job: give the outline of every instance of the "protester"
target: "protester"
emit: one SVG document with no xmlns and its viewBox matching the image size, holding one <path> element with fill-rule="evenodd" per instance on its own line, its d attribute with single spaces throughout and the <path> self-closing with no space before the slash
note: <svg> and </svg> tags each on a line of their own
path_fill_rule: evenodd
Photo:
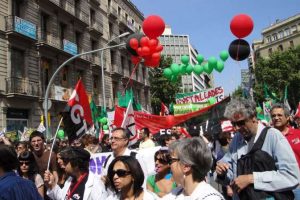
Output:
<svg viewBox="0 0 300 200">
<path fill-rule="evenodd" d="M 130 156 L 117 156 L 111 163 L 108 169 L 108 177 L 111 189 L 115 192 L 107 198 L 110 200 L 119 200 L 128 199 L 143 200 L 141 199 L 150 200 L 154 200 L 159 198 L 153 193 L 143 189 L 144 175 L 143 171 L 138 161 L 134 157 Z"/>
<path fill-rule="evenodd" d="M 170 200 L 174 199 L 179 200 L 188 199 L 192 200 L 201 199 L 206 199 L 223 200 L 222 195 L 205 181 L 205 177 L 210 169 L 212 162 L 212 156 L 210 150 L 207 145 L 202 138 L 196 137 L 192 138 L 188 138 L 177 141 L 171 144 L 169 148 L 171 157 L 170 160 L 170 165 L 173 176 L 175 181 L 179 187 L 175 188 L 171 193 L 161 198 L 165 200 Z"/>
<path fill-rule="evenodd" d="M 139 145 L 139 149 L 143 149 L 153 147 L 155 147 L 155 144 L 151 138 L 150 140 L 150 131 L 149 129 L 145 127 L 146 128 L 142 128 L 140 132 L 142 141 L 141 141 Z"/>
<path fill-rule="evenodd" d="M 103 136 L 101 144 L 102 152 L 109 152 L 111 151 L 111 147 L 109 138 L 109 134 L 104 134 L 104 136 Z"/>
<path fill-rule="evenodd" d="M 60 152 L 63 151 L 64 151 L 65 148 L 61 149 L 57 154 L 57 167 L 58 179 L 57 183 L 60 188 L 63 188 L 65 182 L 67 178 L 67 175 L 65 171 L 65 167 L 66 167 L 62 159 Z"/>
<path fill-rule="evenodd" d="M 18 142 L 17 142 L 15 146 L 16 148 L 17 155 L 19 156 L 22 152 L 27 151 L 28 151 L 28 142 L 24 141 L 20 141 Z"/>
<path fill-rule="evenodd" d="M 168 149 L 169 148 L 162 148 L 156 152 L 154 156 L 155 164 L 155 168 L 156 174 L 152 175 L 147 178 L 147 189 L 152 192 L 156 194 L 160 197 L 162 197 L 169 193 L 170 191 L 176 187 L 176 183 L 175 183 L 171 173 L 169 164 L 170 162 L 170 155 Z"/>
<path fill-rule="evenodd" d="M 237 132 L 234 137 L 231 143 L 229 152 L 217 163 L 216 170 L 216 181 L 225 185 L 229 185 L 230 183 L 234 190 L 234 199 L 238 199 L 237 194 L 240 198 L 244 196 L 249 189 L 254 188 L 256 192 L 265 191 L 269 193 L 265 198 L 269 198 L 271 193 L 289 191 L 298 185 L 299 170 L 297 162 L 290 146 L 287 141 L 279 131 L 273 128 L 267 129 L 256 119 L 256 107 L 255 103 L 249 100 L 241 99 L 234 99 L 227 105 L 224 116 L 231 121 Z M 237 163 L 241 160 L 242 155 L 246 155 L 256 143 L 263 141 L 260 136 L 267 131 L 267 134 L 262 145 L 262 151 L 265 152 L 273 158 L 276 168 L 276 170 L 268 171 L 255 171 L 251 174 L 237 174 L 237 170 L 239 166 Z M 259 164 L 264 165 L 271 165 L 271 163 L 267 163 L 263 158 L 260 160 L 254 160 L 255 166 Z"/>
<path fill-rule="evenodd" d="M 36 186 L 41 197 L 44 197 L 44 183 L 43 179 L 39 173 L 38 172 L 38 167 L 35 160 L 34 155 L 29 151 L 23 151 L 18 157 L 19 162 L 19 166 L 17 170 L 19 175 L 24 178 L 32 181 Z"/>
<path fill-rule="evenodd" d="M 17 169 L 18 163 L 17 155 L 13 148 L 6 145 L 0 144 L 0 199 L 3 200 L 42 200 L 42 197 L 40 196 L 36 187 L 32 181 L 24 179 L 16 174 L 13 170 Z"/>
<path fill-rule="evenodd" d="M 300 168 L 300 131 L 299 129 L 295 129 L 290 126 L 289 125 L 290 117 L 290 112 L 287 107 L 283 104 L 276 103 L 278 104 L 273 104 L 271 109 L 270 112 L 273 126 L 281 132 L 285 137 L 288 141 L 293 151 L 295 156 L 298 163 L 298 167 Z M 299 186 L 298 188 L 294 190 L 294 192 L 296 199 L 300 199 L 300 191 Z"/>
<path fill-rule="evenodd" d="M 45 182 L 48 186 L 47 194 L 52 200 L 73 199 L 96 200 L 102 200 L 107 198 L 107 192 L 103 183 L 99 177 L 89 172 L 90 153 L 80 147 L 67 147 L 66 149 L 60 152 L 61 159 L 62 159 L 65 166 L 65 171 L 69 176 L 64 185 L 62 189 L 57 184 L 53 175 L 50 171 L 45 172 L 44 179 Z"/>
</svg>

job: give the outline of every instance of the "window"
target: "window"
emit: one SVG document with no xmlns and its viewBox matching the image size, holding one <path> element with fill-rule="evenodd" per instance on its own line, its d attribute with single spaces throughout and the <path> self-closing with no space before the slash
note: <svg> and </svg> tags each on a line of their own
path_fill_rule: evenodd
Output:
<svg viewBox="0 0 300 200">
<path fill-rule="evenodd" d="M 290 34 L 291 33 L 289 28 L 288 28 L 284 30 L 284 34 L 285 36 L 289 36 Z"/>
<path fill-rule="evenodd" d="M 62 71 L 61 84 L 63 87 L 68 87 L 68 78 L 69 80 L 68 66 L 65 66 Z"/>
<path fill-rule="evenodd" d="M 111 58 L 110 56 L 111 62 L 111 64 L 114 65 L 115 63 L 115 53 L 112 49 L 110 53 L 111 53 Z"/>
<path fill-rule="evenodd" d="M 108 0 L 108 6 L 110 9 L 111 5 L 111 0 Z"/>
<path fill-rule="evenodd" d="M 288 43 L 290 43 L 290 47 L 293 48 L 294 46 L 294 42 L 292 40 Z"/>
<path fill-rule="evenodd" d="M 121 62 L 122 74 L 125 75 L 125 57 L 123 56 L 121 56 Z"/>
<path fill-rule="evenodd" d="M 278 39 L 277 34 L 278 33 L 274 33 L 272 36 L 274 42 L 275 41 Z"/>
<path fill-rule="evenodd" d="M 96 15 L 94 10 L 92 9 L 90 9 L 90 25 L 93 26 L 94 25 L 96 20 L 94 19 L 96 19 Z"/>
<path fill-rule="evenodd" d="M 80 32 L 76 31 L 75 34 L 75 42 L 77 46 L 78 52 L 78 53 L 82 53 L 81 38 L 82 34 Z"/>
<path fill-rule="evenodd" d="M 142 69 L 142 80 L 143 82 L 146 78 L 146 70 L 144 66 Z"/>
<path fill-rule="evenodd" d="M 23 5 L 22 1 L 23 2 L 22 0 L 13 0 L 12 3 L 12 13 L 14 16 L 21 17 L 22 5 Z"/>
<path fill-rule="evenodd" d="M 48 31 L 47 27 L 49 16 L 44 13 L 41 13 L 40 23 L 41 27 L 41 38 L 42 40 L 46 40 L 47 38 L 47 31 Z"/>
<path fill-rule="evenodd" d="M 297 31 L 297 26 L 295 25 L 294 24 L 291 28 L 291 32 L 294 33 L 298 32 Z"/>
<path fill-rule="evenodd" d="M 24 51 L 18 49 L 12 48 L 11 51 L 11 63 L 12 73 L 12 77 L 17 77 L 21 78 L 24 77 L 24 71 L 25 67 L 24 63 L 25 58 L 24 57 Z"/>
<path fill-rule="evenodd" d="M 92 50 L 96 50 L 98 47 L 98 42 L 94 40 L 91 40 L 91 46 Z M 95 58 L 97 57 L 97 52 L 95 53 L 93 53 L 92 56 L 93 61 L 95 62 Z"/>
<path fill-rule="evenodd" d="M 128 21 L 128 15 L 129 14 L 125 13 L 125 20 Z"/>
<path fill-rule="evenodd" d="M 271 36 L 267 36 L 266 38 L 268 43 L 271 43 L 272 41 Z"/>
<path fill-rule="evenodd" d="M 282 38 L 284 37 L 284 32 L 283 31 L 279 31 L 278 35 L 280 40 Z"/>
<path fill-rule="evenodd" d="M 94 93 L 95 93 L 95 90 L 97 91 L 98 88 L 98 81 L 99 81 L 99 77 L 97 75 L 93 75 L 93 89 L 94 89 Z M 97 93 L 97 92 L 96 93 Z"/>
<path fill-rule="evenodd" d="M 121 12 L 121 7 L 118 6 L 118 14 L 120 17 L 122 13 Z"/>
<path fill-rule="evenodd" d="M 283 46 L 281 45 L 278 46 L 278 51 L 283 51 Z"/>
<path fill-rule="evenodd" d="M 81 78 L 83 82 L 84 72 L 83 70 L 78 70 L 80 69 L 76 70 L 76 79 L 77 81 Z"/>
<path fill-rule="evenodd" d="M 132 21 L 132 27 L 134 27 L 135 23 L 135 22 L 132 18 L 131 23 Z"/>
<path fill-rule="evenodd" d="M 62 50 L 64 46 L 63 42 L 65 38 L 65 33 L 66 25 L 62 23 L 60 23 L 59 28 L 60 38 L 61 46 Z"/>
<path fill-rule="evenodd" d="M 272 53 L 272 48 L 269 48 L 268 51 L 269 55 L 273 54 Z"/>
<path fill-rule="evenodd" d="M 41 66 L 42 76 L 43 90 L 45 90 L 48 85 L 50 78 L 51 69 L 50 68 L 51 64 L 50 60 L 49 60 L 45 58 L 41 58 Z"/>
</svg>

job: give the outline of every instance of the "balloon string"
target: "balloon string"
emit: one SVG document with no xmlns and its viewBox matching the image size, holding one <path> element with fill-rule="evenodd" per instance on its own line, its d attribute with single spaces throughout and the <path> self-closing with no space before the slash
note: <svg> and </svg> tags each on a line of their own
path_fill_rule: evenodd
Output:
<svg viewBox="0 0 300 200">
<path fill-rule="evenodd" d="M 128 81 L 127 82 L 123 92 L 123 96 L 125 93 L 127 88 L 129 83 L 130 83 L 131 80 L 132 82 L 132 77 L 136 70 L 140 62 L 140 61 L 136 64 L 135 64 L 134 68 L 130 76 Z"/>
</svg>

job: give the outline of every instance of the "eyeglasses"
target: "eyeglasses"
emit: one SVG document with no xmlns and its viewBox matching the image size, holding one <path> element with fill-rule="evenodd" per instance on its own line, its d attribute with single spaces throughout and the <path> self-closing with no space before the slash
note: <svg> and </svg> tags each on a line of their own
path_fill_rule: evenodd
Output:
<svg viewBox="0 0 300 200">
<path fill-rule="evenodd" d="M 169 164 L 171 165 L 172 164 L 175 162 L 177 162 L 181 160 L 178 158 L 172 158 L 171 156 Z"/>
<path fill-rule="evenodd" d="M 165 160 L 161 158 L 155 158 L 155 162 L 158 161 L 162 164 L 168 164 L 168 161 Z"/>
<path fill-rule="evenodd" d="M 285 115 L 279 114 L 273 114 L 272 113 L 271 118 L 273 118 L 277 117 L 281 118 Z"/>
<path fill-rule="evenodd" d="M 114 137 L 109 138 L 110 141 L 114 141 L 112 140 L 118 141 L 125 140 L 127 138 Z"/>
<path fill-rule="evenodd" d="M 244 119 L 245 120 L 241 120 L 234 122 L 232 122 L 233 127 L 237 127 L 236 126 L 240 127 L 245 125 L 246 120 Z"/>
<path fill-rule="evenodd" d="M 115 171 L 114 169 L 112 172 L 112 177 L 116 176 L 115 175 L 115 174 L 119 177 L 124 177 L 130 174 L 132 172 L 123 169 L 119 169 Z"/>
<path fill-rule="evenodd" d="M 20 166 L 25 165 L 23 164 L 28 165 L 29 165 L 29 161 L 19 161 Z"/>
</svg>

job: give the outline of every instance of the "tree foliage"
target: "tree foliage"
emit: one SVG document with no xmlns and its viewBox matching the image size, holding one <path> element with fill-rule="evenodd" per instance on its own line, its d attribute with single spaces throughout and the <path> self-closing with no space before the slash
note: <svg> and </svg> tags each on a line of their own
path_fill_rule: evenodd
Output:
<svg viewBox="0 0 300 200">
<path fill-rule="evenodd" d="M 156 68 L 153 68 L 149 69 L 150 83 L 151 99 L 151 103 L 153 110 L 154 113 L 157 114 L 160 112 L 161 104 L 162 101 L 165 105 L 168 105 L 175 102 L 175 96 L 179 91 L 179 81 L 175 82 L 171 82 L 166 78 L 163 75 L 163 70 L 171 65 L 173 61 L 171 57 L 166 57 L 162 56 L 161 59 L 160 66 Z"/>
<path fill-rule="evenodd" d="M 237 88 L 233 91 L 232 96 L 234 98 L 243 97 L 243 92 L 241 86 L 237 86 L 239 87 Z"/>
<path fill-rule="evenodd" d="M 260 102 L 264 101 L 264 93 L 263 89 L 264 83 L 269 87 L 269 89 L 282 99 L 283 99 L 284 91 L 286 84 L 288 87 L 288 100 L 292 108 L 294 108 L 297 106 L 300 99 L 300 46 L 296 48 L 292 48 L 286 51 L 282 52 L 275 52 L 268 58 L 259 58 L 255 66 L 255 73 L 256 81 L 254 89 L 255 95 L 256 100 Z"/>
</svg>

